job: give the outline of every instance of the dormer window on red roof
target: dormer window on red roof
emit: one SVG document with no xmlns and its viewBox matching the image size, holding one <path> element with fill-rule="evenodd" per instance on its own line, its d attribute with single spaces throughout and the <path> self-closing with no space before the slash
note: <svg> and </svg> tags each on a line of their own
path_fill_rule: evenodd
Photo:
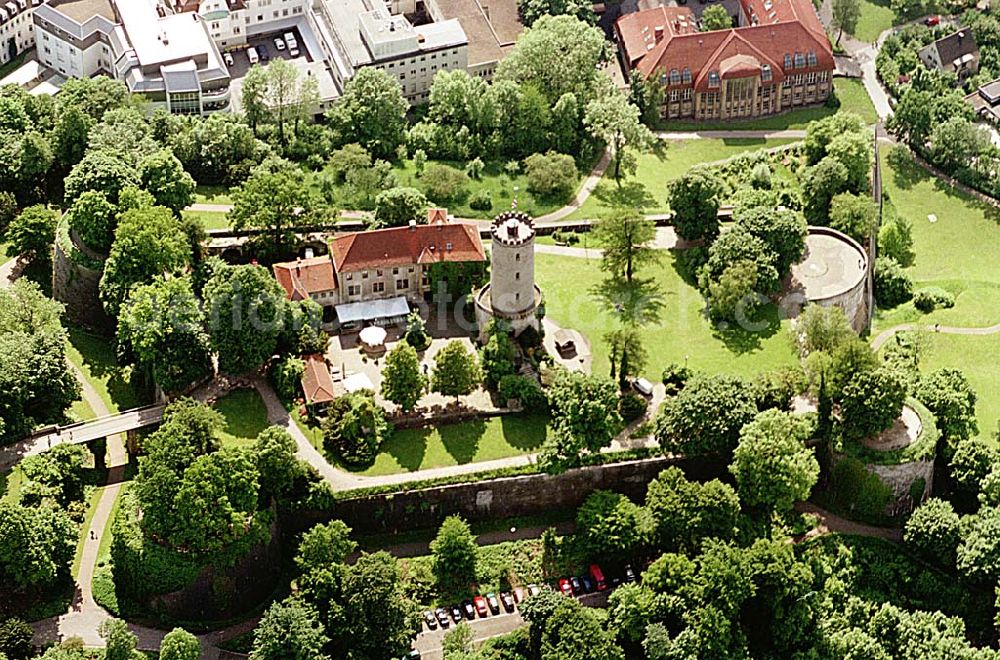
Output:
<svg viewBox="0 0 1000 660">
<path fill-rule="evenodd" d="M 718 71 L 710 71 L 708 75 L 708 83 L 709 87 L 718 87 L 720 83 L 720 79 Z"/>
</svg>

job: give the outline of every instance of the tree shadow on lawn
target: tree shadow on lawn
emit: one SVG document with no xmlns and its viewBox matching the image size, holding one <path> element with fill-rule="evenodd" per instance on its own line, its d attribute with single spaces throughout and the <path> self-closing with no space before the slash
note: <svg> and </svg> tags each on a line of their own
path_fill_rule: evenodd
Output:
<svg viewBox="0 0 1000 660">
<path fill-rule="evenodd" d="M 908 190 L 925 180 L 935 178 L 918 164 L 910 153 L 904 147 L 897 145 L 890 148 L 885 158 L 886 162 L 892 170 L 893 176 L 893 183 L 902 190 Z"/>
<path fill-rule="evenodd" d="M 406 429 L 394 432 L 391 438 L 380 448 L 380 453 L 388 453 L 405 471 L 412 472 L 421 469 L 426 454 L 429 436 L 435 431 L 431 426 L 417 429 Z M 363 472 L 368 466 L 354 470 Z"/>
<path fill-rule="evenodd" d="M 655 198 L 643 184 L 635 180 L 623 182 L 620 186 L 615 184 L 609 180 L 602 180 L 595 188 L 592 195 L 604 205 L 615 208 L 630 209 L 643 209 L 656 206 L 657 202 Z"/>
<path fill-rule="evenodd" d="M 538 413 L 529 415 L 506 415 L 501 417 L 500 421 L 503 438 L 510 446 L 523 451 L 536 450 L 540 448 L 547 438 L 549 417 Z"/>
<path fill-rule="evenodd" d="M 730 322 L 713 322 L 712 335 L 723 343 L 730 352 L 740 355 L 752 352 L 760 349 L 762 341 L 775 335 L 780 329 L 780 321 L 777 307 L 773 304 L 769 304 L 752 317 L 746 320 L 746 324 L 734 324 Z"/>
<path fill-rule="evenodd" d="M 439 426 L 437 430 L 445 450 L 459 464 L 466 464 L 472 462 L 478 452 L 480 443 L 487 430 L 487 421 L 480 419 L 476 419 L 459 423 Z"/>
<path fill-rule="evenodd" d="M 109 397 L 120 410 L 131 409 L 148 403 L 151 399 L 143 390 L 130 381 L 126 381 L 122 370 L 117 363 L 113 340 L 70 325 L 67 329 L 71 344 L 81 355 L 83 364 L 94 378 L 105 379 Z"/>
<path fill-rule="evenodd" d="M 725 146 L 746 146 L 763 145 L 767 143 L 766 138 L 744 137 L 739 138 L 723 138 L 722 141 Z"/>
</svg>

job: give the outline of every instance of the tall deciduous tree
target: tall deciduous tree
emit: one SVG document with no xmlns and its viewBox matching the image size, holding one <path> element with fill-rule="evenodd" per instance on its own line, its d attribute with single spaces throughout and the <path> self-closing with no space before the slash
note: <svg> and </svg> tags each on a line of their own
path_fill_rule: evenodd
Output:
<svg viewBox="0 0 1000 660">
<path fill-rule="evenodd" d="M 23 256 L 32 261 L 49 262 L 59 215 L 55 210 L 43 205 L 36 205 L 24 209 L 11 223 L 3 235 L 4 240 L 8 243 L 11 253 Z"/>
<path fill-rule="evenodd" d="M 266 611 L 255 631 L 253 644 L 250 656 L 251 660 L 321 660 L 326 657 L 321 651 L 328 640 L 319 621 L 318 614 L 313 607 L 294 597 L 289 597 L 283 601 L 275 603 Z"/>
<path fill-rule="evenodd" d="M 269 258 L 276 258 L 290 251 L 294 242 L 294 228 L 303 214 L 307 214 L 311 207 L 311 199 L 305 180 L 305 173 L 299 166 L 277 157 L 272 157 L 255 167 L 246 181 L 233 192 L 233 208 L 228 215 L 235 229 L 259 229 L 265 232 L 253 240 L 255 252 Z"/>
<path fill-rule="evenodd" d="M 63 510 L 52 507 L 28 507 L 12 503 L 0 503 L 0 576 L 5 584 L 20 589 L 40 588 L 53 584 L 60 575 L 66 575 L 73 558 L 77 534 L 76 526 Z"/>
<path fill-rule="evenodd" d="M 328 523 L 316 525 L 304 533 L 294 560 L 301 573 L 307 573 L 313 570 L 327 568 L 332 565 L 342 563 L 355 549 L 357 544 L 350 539 L 351 530 L 346 524 L 339 520 L 335 520 Z"/>
<path fill-rule="evenodd" d="M 429 545 L 433 559 L 433 569 L 439 587 L 450 593 L 464 593 L 476 582 L 476 570 L 478 551 L 474 537 L 468 524 L 460 516 L 449 516 L 442 523 L 435 538 Z"/>
<path fill-rule="evenodd" d="M 407 225 L 410 221 L 423 222 L 429 204 L 428 200 L 422 192 L 414 188 L 406 187 L 397 187 L 379 193 L 375 201 L 375 219 L 380 225 L 390 227 Z"/>
<path fill-rule="evenodd" d="M 258 433 L 255 444 L 257 466 L 260 477 L 260 486 L 262 495 L 280 497 L 290 490 L 296 477 L 302 472 L 296 454 L 296 445 L 290 434 L 283 427 L 271 426 Z"/>
<path fill-rule="evenodd" d="M 607 145 L 611 152 L 613 178 L 620 187 L 622 175 L 635 171 L 637 161 L 629 150 L 640 151 L 646 149 L 653 143 L 654 137 L 650 130 L 642 123 L 639 109 L 631 103 L 624 92 L 616 89 L 590 102 L 586 107 L 584 114 L 584 125 L 593 138 Z"/>
<path fill-rule="evenodd" d="M 693 241 L 703 239 L 711 242 L 719 233 L 718 207 L 721 190 L 721 181 L 714 171 L 706 167 L 700 166 L 691 169 L 681 177 L 672 181 L 668 187 L 668 200 L 673 214 L 673 223 L 678 235 L 685 240 Z"/>
<path fill-rule="evenodd" d="M 446 396 L 453 396 L 458 397 L 469 394 L 477 388 L 482 380 L 482 374 L 474 353 L 469 352 L 460 340 L 452 340 L 435 355 L 435 365 L 432 373 L 431 382 L 432 390 Z"/>
<path fill-rule="evenodd" d="M 752 420 L 757 412 L 751 387 L 744 380 L 730 375 L 720 374 L 709 376 L 698 376 L 690 380 L 677 396 L 665 402 L 656 421 L 656 436 L 665 452 L 689 455 L 718 453 L 725 454 L 733 450 L 737 445 L 741 428 Z"/>
<path fill-rule="evenodd" d="M 576 372 L 561 371 L 557 375 L 549 391 L 554 437 L 546 443 L 544 450 L 552 468 L 556 469 L 576 463 L 584 450 L 595 452 L 608 445 L 622 427 L 623 421 L 618 411 L 618 388 L 612 380 Z"/>
<path fill-rule="evenodd" d="M 145 157 L 139 164 L 140 183 L 144 189 L 151 193 L 157 205 L 164 206 L 171 209 L 174 213 L 179 215 L 181 210 L 194 202 L 195 196 L 195 181 L 184 169 L 182 164 L 169 149 L 162 149 Z"/>
<path fill-rule="evenodd" d="M 715 537 L 725 540 L 734 535 L 740 510 L 740 502 L 732 487 L 717 480 L 701 483 L 687 480 L 680 468 L 672 467 L 661 472 L 648 486 L 645 505 L 653 519 L 654 530 L 653 541 L 661 550 L 690 552 L 699 548 L 704 538 Z"/>
<path fill-rule="evenodd" d="M 160 647 L 160 660 L 199 660 L 201 653 L 200 641 L 194 635 L 180 627 L 176 627 L 170 632 L 166 634 Z"/>
<path fill-rule="evenodd" d="M 707 31 L 724 30 L 733 27 L 733 22 L 725 7 L 721 5 L 712 5 L 706 7 L 701 17 L 701 31 Z"/>
<path fill-rule="evenodd" d="M 601 269 L 616 278 L 631 282 L 639 269 L 648 265 L 654 265 L 660 261 L 661 255 L 652 245 L 656 235 L 656 228 L 654 223 L 637 213 L 622 211 L 599 221 L 593 230 L 603 249 L 601 263 Z"/>
<path fill-rule="evenodd" d="M 838 29 L 838 33 L 836 44 L 839 45 L 844 31 L 853 35 L 857 27 L 858 21 L 861 15 L 861 5 L 859 0 L 833 0 L 832 5 L 833 20 Z"/>
<path fill-rule="evenodd" d="M 107 254 L 112 244 L 118 220 L 118 208 L 109 201 L 104 193 L 100 191 L 86 191 L 75 200 L 67 213 L 69 224 L 86 246 L 101 254 Z"/>
<path fill-rule="evenodd" d="M 405 141 L 406 123 L 406 113 L 409 107 L 398 81 L 385 71 L 375 67 L 364 67 L 358 70 L 354 78 L 345 85 L 344 93 L 338 102 L 327 114 L 328 121 L 333 129 L 339 132 L 342 143 L 359 143 L 377 158 L 394 158 L 397 147 Z"/>
<path fill-rule="evenodd" d="M 112 618 L 101 622 L 98 628 L 98 633 L 105 642 L 104 659 L 109 660 L 130 660 L 137 647 L 137 637 L 129 630 L 126 622 L 120 619 Z"/>
<path fill-rule="evenodd" d="M 419 359 L 414 348 L 406 342 L 401 342 L 387 355 L 383 374 L 383 380 L 381 388 L 382 396 L 399 406 L 405 411 L 411 411 L 424 392 L 427 385 L 427 379 L 421 371 Z"/>
<path fill-rule="evenodd" d="M 734 452 L 733 461 L 729 469 L 736 479 L 741 500 L 747 506 L 765 511 L 787 512 L 798 501 L 806 499 L 818 479 L 819 465 L 813 451 L 804 446 L 811 430 L 808 421 L 790 413 L 776 410 L 767 410 L 759 414 L 741 430 L 739 443 Z"/>
</svg>

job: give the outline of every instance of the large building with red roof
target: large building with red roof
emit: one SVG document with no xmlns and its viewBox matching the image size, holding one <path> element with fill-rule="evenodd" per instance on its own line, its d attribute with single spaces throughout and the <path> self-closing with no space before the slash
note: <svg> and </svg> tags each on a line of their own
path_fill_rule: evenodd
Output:
<svg viewBox="0 0 1000 660">
<path fill-rule="evenodd" d="M 434 264 L 444 262 L 485 262 L 486 255 L 477 227 L 471 223 L 452 221 L 444 209 L 429 209 L 427 224 L 412 224 L 408 226 L 341 234 L 329 241 L 330 253 L 323 256 L 275 264 L 272 271 L 290 300 L 312 299 L 324 306 L 333 307 L 382 300 L 402 298 L 411 302 L 419 302 L 430 289 L 429 269 Z"/>
<path fill-rule="evenodd" d="M 686 6 L 652 8 L 622 16 L 616 23 L 616 34 L 622 59 L 627 69 L 638 72 L 643 79 L 658 82 L 664 90 L 661 117 L 666 119 L 721 120 L 751 118 L 779 113 L 798 107 L 826 102 L 832 90 L 832 76 L 835 66 L 831 45 L 811 0 L 740 0 L 736 28 L 701 32 L 694 12 Z"/>
</svg>

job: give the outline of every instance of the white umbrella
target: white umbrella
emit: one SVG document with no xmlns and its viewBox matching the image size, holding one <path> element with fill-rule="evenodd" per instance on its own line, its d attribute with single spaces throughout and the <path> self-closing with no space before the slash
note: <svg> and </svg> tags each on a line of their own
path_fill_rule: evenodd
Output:
<svg viewBox="0 0 1000 660">
<path fill-rule="evenodd" d="M 371 347 L 381 346 L 385 341 L 387 334 L 384 328 L 377 326 L 370 326 L 363 329 L 360 333 L 359 337 L 363 343 Z"/>
</svg>

